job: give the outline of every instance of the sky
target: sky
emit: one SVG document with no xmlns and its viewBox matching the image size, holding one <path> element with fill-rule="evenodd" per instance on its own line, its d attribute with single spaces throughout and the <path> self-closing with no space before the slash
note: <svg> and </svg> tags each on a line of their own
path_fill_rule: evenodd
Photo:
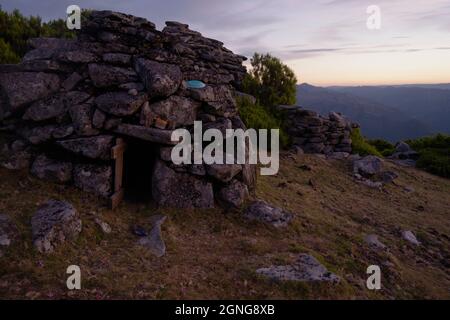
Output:
<svg viewBox="0 0 450 320">
<path fill-rule="evenodd" d="M 293 69 L 299 81 L 321 86 L 338 85 L 366 85 L 428 83 L 450 83 L 450 0 L 256 0 L 69 0 L 0 0 L 2 9 L 10 11 L 16 8 L 26 15 L 39 15 L 45 20 L 65 17 L 67 5 L 76 4 L 82 8 L 115 10 L 143 17 L 155 23 L 158 29 L 164 28 L 164 21 L 173 20 L 188 23 L 193 30 L 199 31 L 205 36 L 218 39 L 236 53 L 251 57 L 254 52 L 269 53 L 278 57 Z M 381 24 L 379 29 L 370 30 L 366 23 L 370 15 L 366 9 L 371 5 L 376 5 L 380 10 Z"/>
</svg>

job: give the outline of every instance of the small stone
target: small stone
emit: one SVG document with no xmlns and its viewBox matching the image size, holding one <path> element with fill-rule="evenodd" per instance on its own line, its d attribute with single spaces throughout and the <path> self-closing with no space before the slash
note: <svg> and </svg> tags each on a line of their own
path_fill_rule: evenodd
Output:
<svg viewBox="0 0 450 320">
<path fill-rule="evenodd" d="M 403 239 L 415 245 L 421 245 L 421 242 L 417 240 L 417 239 L 413 232 L 408 230 L 409 231 L 402 231 L 402 235 Z"/>
<path fill-rule="evenodd" d="M 153 223 L 152 227 L 150 231 L 147 236 L 141 237 L 139 240 L 139 244 L 146 247 L 152 254 L 159 258 L 165 255 L 166 247 L 162 237 L 161 230 L 161 225 L 166 221 L 167 217 L 165 216 L 152 216 Z"/>
<path fill-rule="evenodd" d="M 103 233 L 108 234 L 110 234 L 112 232 L 111 228 L 109 224 L 101 220 L 100 218 L 96 217 L 95 219 L 95 223 L 99 226 Z"/>
<path fill-rule="evenodd" d="M 294 216 L 293 214 L 282 209 L 269 205 L 266 201 L 259 200 L 252 203 L 246 210 L 244 215 L 248 219 L 252 220 L 256 220 L 270 224 L 276 227 L 286 227 L 292 220 Z"/>
<path fill-rule="evenodd" d="M 129 95 L 136 96 L 138 95 L 138 91 L 135 89 L 130 89 L 128 92 Z"/>
<path fill-rule="evenodd" d="M 378 236 L 374 234 L 369 234 L 371 235 L 367 235 L 364 240 L 368 245 L 378 249 L 385 249 L 386 247 L 384 244 L 379 241 Z"/>
</svg>

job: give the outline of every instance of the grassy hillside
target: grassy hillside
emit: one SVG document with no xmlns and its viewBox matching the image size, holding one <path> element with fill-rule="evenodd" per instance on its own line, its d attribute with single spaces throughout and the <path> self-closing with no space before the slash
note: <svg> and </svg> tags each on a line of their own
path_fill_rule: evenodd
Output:
<svg viewBox="0 0 450 320">
<path fill-rule="evenodd" d="M 0 298 L 83 298 L 96 299 L 119 298 L 145 299 L 192 298 L 214 299 L 233 298 L 342 299 L 363 298 L 449 298 L 450 279 L 448 262 L 450 255 L 450 181 L 410 168 L 395 167 L 391 164 L 386 164 L 401 175 L 395 185 L 388 185 L 382 192 L 354 183 L 346 162 L 322 159 L 311 155 L 296 157 L 285 154 L 282 159 L 281 170 L 277 176 L 260 177 L 257 192 L 258 197 L 289 210 L 295 214 L 294 222 L 286 229 L 277 229 L 245 220 L 240 213 L 224 213 L 219 210 L 160 210 L 149 204 L 125 203 L 114 212 L 107 209 L 102 201 L 73 188 L 47 183 L 28 176 L 25 172 L 15 173 L 0 168 L 0 212 L 9 213 L 17 223 L 22 235 L 21 241 L 0 259 Z M 31 244 L 30 219 L 37 206 L 51 198 L 68 200 L 79 210 L 83 223 L 83 230 L 78 240 L 61 245 L 53 254 L 45 255 L 38 254 Z M 309 252 L 342 278 L 341 284 L 280 283 L 267 280 L 254 273 L 257 268 L 293 262 L 297 253 Z M 166 256 L 157 259 L 137 244 L 137 238 L 129 231 L 133 224 L 147 225 L 150 217 L 156 214 L 165 214 L 169 216 L 162 229 L 167 248 Z M 377 293 L 365 289 L 366 267 L 377 263 L 382 269 L 382 290 Z M 72 264 L 80 265 L 82 272 L 82 290 L 70 293 L 66 288 L 66 267 Z M 376 233 L 388 247 L 388 251 L 373 251 L 363 241 L 364 235 Z M 412 230 L 424 245 L 415 247 L 404 241 L 399 234 L 402 229 Z M 97 215 L 111 225 L 113 232 L 108 235 L 103 234 L 93 220 Z M 406 191 L 405 186 L 415 189 L 413 193 Z M 303 170 L 308 165 L 312 170 Z"/>
</svg>

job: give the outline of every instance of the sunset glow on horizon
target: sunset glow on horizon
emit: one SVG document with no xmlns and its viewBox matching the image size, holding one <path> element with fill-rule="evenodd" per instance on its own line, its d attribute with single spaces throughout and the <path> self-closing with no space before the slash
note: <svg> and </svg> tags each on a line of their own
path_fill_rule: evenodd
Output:
<svg viewBox="0 0 450 320">
<path fill-rule="evenodd" d="M 157 24 L 158 29 L 163 29 L 165 20 L 174 20 L 188 23 L 193 30 L 200 31 L 203 35 L 223 41 L 227 47 L 250 58 L 254 52 L 269 53 L 278 57 L 293 69 L 300 84 L 305 82 L 320 86 L 341 85 L 374 85 L 450 83 L 450 0 L 369 0 L 318 0 L 314 1 L 288 0 L 271 1 L 265 0 L 244 1 L 232 0 L 225 1 L 195 0 L 152 1 L 136 0 L 117 2 L 97 0 L 81 0 L 76 3 L 83 8 L 120 11 L 144 17 Z M 1 0 L 2 9 L 10 11 L 16 8 L 26 15 L 40 15 L 44 20 L 64 18 L 66 7 L 73 3 L 65 0 L 46 0 L 35 2 L 20 0 Z M 366 25 L 369 15 L 366 11 L 369 5 L 377 5 L 381 11 L 381 29 L 369 30 Z"/>
</svg>

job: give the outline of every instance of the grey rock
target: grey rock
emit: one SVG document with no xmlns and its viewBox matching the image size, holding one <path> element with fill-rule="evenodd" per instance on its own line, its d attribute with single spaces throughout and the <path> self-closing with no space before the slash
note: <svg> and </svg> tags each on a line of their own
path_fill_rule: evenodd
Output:
<svg viewBox="0 0 450 320">
<path fill-rule="evenodd" d="M 94 221 L 98 225 L 102 232 L 106 234 L 110 234 L 112 231 L 112 230 L 109 224 L 97 217 L 96 217 Z"/>
<path fill-rule="evenodd" d="M 167 97 L 175 93 L 178 89 L 181 83 L 182 78 L 182 74 L 179 66 L 149 60 L 142 58 L 138 58 L 135 62 L 135 69 L 144 85 L 150 97 Z"/>
<path fill-rule="evenodd" d="M 382 161 L 381 159 L 375 156 L 370 155 L 363 158 L 359 160 L 354 161 L 353 164 L 353 172 L 355 173 L 359 173 L 364 176 L 369 177 L 378 174 L 382 171 L 383 166 Z"/>
<path fill-rule="evenodd" d="M 61 141 L 57 141 L 56 143 L 63 148 L 76 154 L 84 156 L 92 159 L 96 159 L 109 160 L 111 157 L 111 149 L 113 145 L 114 141 L 114 137 L 110 135 L 100 135 L 100 136 L 81 138 L 72 139 Z"/>
<path fill-rule="evenodd" d="M 74 50 L 72 51 L 64 51 L 57 54 L 56 57 L 58 60 L 66 62 L 79 64 L 80 63 L 84 64 L 94 62 L 98 60 L 97 56 L 94 54 L 90 52 L 81 50 Z"/>
<path fill-rule="evenodd" d="M 61 87 L 66 91 L 70 91 L 74 89 L 81 80 L 83 80 L 83 77 L 76 72 L 73 72 L 70 76 L 63 81 Z"/>
<path fill-rule="evenodd" d="M 19 236 L 17 228 L 15 224 L 9 216 L 5 214 L 1 213 L 0 216 L 0 257 L 2 254 L 2 249 L 8 247 L 18 240 L 18 236 Z"/>
<path fill-rule="evenodd" d="M 350 154 L 346 152 L 333 152 L 327 156 L 328 158 L 338 160 L 344 160 L 348 158 Z"/>
<path fill-rule="evenodd" d="M 247 187 L 244 183 L 234 180 L 227 185 L 221 188 L 218 194 L 218 198 L 222 205 L 226 208 L 231 208 L 238 209 L 242 207 L 245 201 L 249 197 L 249 192 Z"/>
<path fill-rule="evenodd" d="M 75 186 L 84 191 L 89 192 L 102 197 L 109 197 L 112 191 L 112 181 L 113 179 L 111 166 L 107 165 L 98 165 L 82 164 L 78 164 L 74 166 L 74 171 L 73 175 Z"/>
<path fill-rule="evenodd" d="M 395 152 L 404 153 L 408 152 L 413 151 L 412 148 L 406 143 L 404 142 L 400 142 L 396 144 L 395 148 Z"/>
<path fill-rule="evenodd" d="M 151 229 L 147 236 L 140 238 L 138 242 L 140 245 L 144 246 L 154 255 L 158 258 L 164 256 L 166 251 L 166 247 L 162 235 L 161 228 L 162 224 L 166 221 L 167 217 L 158 215 L 158 216 L 151 217 L 153 221 Z"/>
<path fill-rule="evenodd" d="M 256 220 L 270 224 L 276 227 L 286 227 L 292 220 L 294 216 L 293 214 L 282 209 L 269 205 L 266 201 L 258 200 L 249 205 L 244 214 L 246 218 L 252 220 Z"/>
<path fill-rule="evenodd" d="M 272 266 L 268 268 L 262 268 L 255 271 L 259 274 L 275 280 L 286 281 L 315 282 L 332 282 L 336 283 L 340 281 L 340 278 L 336 275 L 328 271 L 326 267 L 321 264 L 313 257 L 307 254 L 299 254 L 296 262 L 292 265 L 280 266 Z"/>
<path fill-rule="evenodd" d="M 68 137 L 73 134 L 74 130 L 74 127 L 71 125 L 63 125 L 56 128 L 52 131 L 52 137 L 55 139 L 62 139 Z"/>
<path fill-rule="evenodd" d="M 94 112 L 92 119 L 92 123 L 94 127 L 94 128 L 101 129 L 105 123 L 106 117 L 105 113 L 100 110 L 101 109 L 96 109 Z"/>
<path fill-rule="evenodd" d="M 213 164 L 209 165 L 206 165 L 206 170 L 208 175 L 222 182 L 230 182 L 236 175 L 242 171 L 242 165 L 236 164 Z"/>
<path fill-rule="evenodd" d="M 39 155 L 35 160 L 32 165 L 31 169 L 31 173 L 37 177 L 41 179 L 47 180 L 59 183 L 66 183 L 72 179 L 72 164 L 69 162 L 64 162 L 51 159 L 48 158 L 44 155 Z"/>
<path fill-rule="evenodd" d="M 402 231 L 402 235 L 403 239 L 411 243 L 412 244 L 417 245 L 421 245 L 421 242 L 417 240 L 417 239 L 413 232 L 408 230 L 406 231 Z"/>
<path fill-rule="evenodd" d="M 69 113 L 72 120 L 73 126 L 76 133 L 81 136 L 90 136 L 95 135 L 99 133 L 99 131 L 93 127 L 92 119 L 93 117 L 94 107 L 90 104 L 84 104 L 78 105 L 73 106 L 69 109 Z"/>
<path fill-rule="evenodd" d="M 128 116 L 133 114 L 138 111 L 147 99 L 147 94 L 140 94 L 136 96 L 132 96 L 125 92 L 109 92 L 99 96 L 95 99 L 95 103 L 99 109 L 109 114 L 116 116 Z"/>
<path fill-rule="evenodd" d="M 397 173 L 390 171 L 383 171 L 380 175 L 382 182 L 387 184 L 392 182 L 399 177 Z"/>
<path fill-rule="evenodd" d="M 58 76 L 54 74 L 44 73 L 40 72 L 36 73 L 32 72 L 15 72 L 11 73 L 0 73 L 0 89 L 5 96 L 7 103 L 7 109 L 4 111 L 15 111 L 30 103 L 40 99 L 45 98 L 59 89 L 60 84 L 60 80 Z"/>
<path fill-rule="evenodd" d="M 38 101 L 32 104 L 26 111 L 23 117 L 24 120 L 42 121 L 63 116 L 67 111 L 70 106 L 81 103 L 85 101 L 89 98 L 89 95 L 83 92 L 72 91 L 66 94 L 58 94 L 43 100 Z"/>
<path fill-rule="evenodd" d="M 200 107 L 200 103 L 188 98 L 177 96 L 170 96 L 169 98 L 150 104 L 147 112 L 141 112 L 141 124 L 150 123 L 156 116 L 170 122 L 171 128 L 177 128 L 183 126 L 187 126 L 192 125 L 196 119 L 198 111 Z"/>
<path fill-rule="evenodd" d="M 179 173 L 168 167 L 163 161 L 157 161 L 153 169 L 152 182 L 152 194 L 158 205 L 167 207 L 184 208 L 212 208 L 214 205 L 214 197 L 212 184 L 198 177 L 185 173 Z"/>
<path fill-rule="evenodd" d="M 82 227 L 82 223 L 76 210 L 70 203 L 64 201 L 50 200 L 47 203 L 38 208 L 32 217 L 31 221 L 32 231 L 32 236 L 34 245 L 39 252 L 44 253 L 52 252 L 58 244 L 65 242 L 66 240 L 73 239 L 81 232 Z"/>
<path fill-rule="evenodd" d="M 370 246 L 377 249 L 385 249 L 386 247 L 378 238 L 378 236 L 374 234 L 369 234 L 371 235 L 367 235 L 364 239 L 365 242 Z"/>
<path fill-rule="evenodd" d="M 48 125 L 40 127 L 35 127 L 30 129 L 26 129 L 23 133 L 24 137 L 26 137 L 27 140 L 34 145 L 37 145 L 50 141 L 52 138 L 53 131 L 56 129 L 56 125 Z"/>
<path fill-rule="evenodd" d="M 131 60 L 131 55 L 119 53 L 107 53 L 102 56 L 104 62 L 115 64 L 126 65 L 130 64 Z"/>
<path fill-rule="evenodd" d="M 23 150 L 21 151 L 13 152 L 8 155 L 8 159 L 2 162 L 1 166 L 9 170 L 19 170 L 28 169 L 30 165 L 31 161 L 31 153 L 27 150 Z"/>
<path fill-rule="evenodd" d="M 119 124 L 115 130 L 116 133 L 138 138 L 143 140 L 161 144 L 168 145 L 174 145 L 178 143 L 171 140 L 173 130 L 166 130 L 154 128 L 147 128 L 143 126 L 132 125 L 126 124 Z"/>
<path fill-rule="evenodd" d="M 88 71 L 89 71 L 89 75 L 92 80 L 94 85 L 100 88 L 116 86 L 126 83 L 133 82 L 137 80 L 137 74 L 133 70 L 124 68 L 107 65 L 97 64 L 89 64 Z"/>
</svg>

